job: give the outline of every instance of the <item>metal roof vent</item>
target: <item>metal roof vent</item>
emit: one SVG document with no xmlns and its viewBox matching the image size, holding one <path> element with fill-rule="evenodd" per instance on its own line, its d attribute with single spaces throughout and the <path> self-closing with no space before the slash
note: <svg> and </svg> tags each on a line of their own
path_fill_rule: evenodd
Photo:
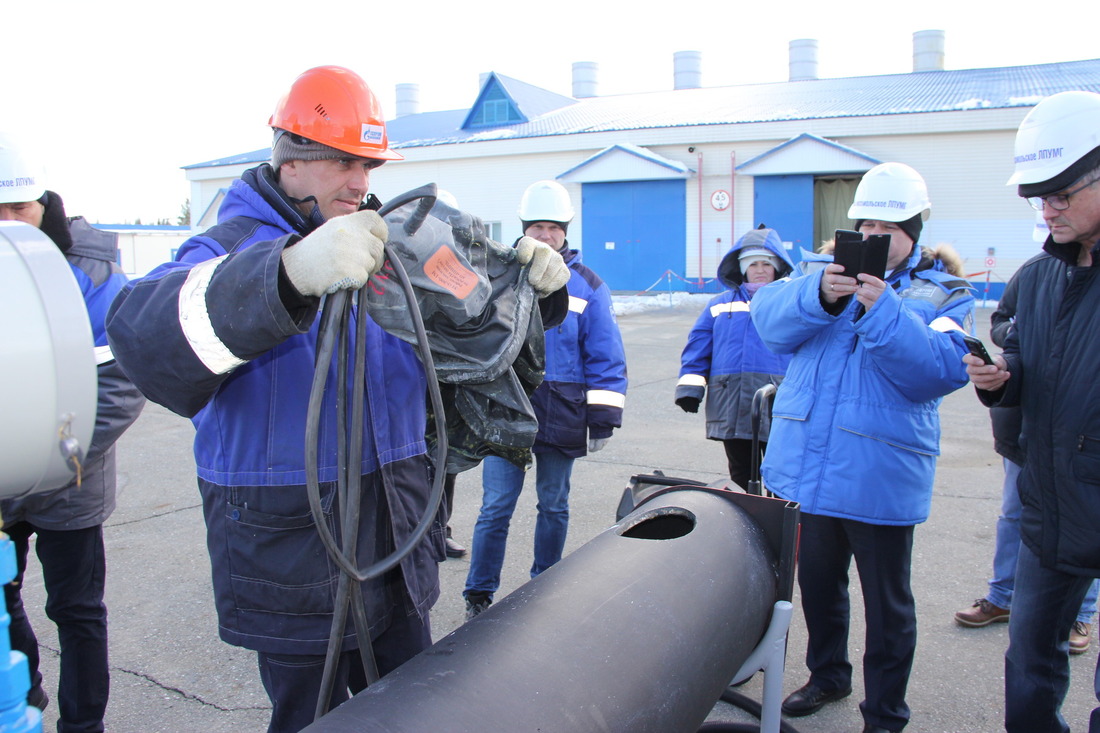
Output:
<svg viewBox="0 0 1100 733">
<path fill-rule="evenodd" d="M 420 111 L 419 85 L 415 83 L 400 83 L 396 85 L 396 117 L 418 114 Z"/>
<path fill-rule="evenodd" d="M 945 52 L 945 32 L 941 30 L 924 30 L 913 33 L 913 72 L 940 71 L 944 70 Z"/>
<path fill-rule="evenodd" d="M 797 39 L 789 42 L 789 81 L 813 80 L 818 79 L 818 41 L 814 39 Z"/>
<path fill-rule="evenodd" d="M 597 97 L 597 86 L 598 66 L 597 62 L 584 61 L 572 63 L 572 96 L 577 99 Z"/>
<path fill-rule="evenodd" d="M 701 87 L 701 51 L 680 51 L 674 53 L 674 89 L 678 90 L 685 89 L 695 89 Z"/>
</svg>

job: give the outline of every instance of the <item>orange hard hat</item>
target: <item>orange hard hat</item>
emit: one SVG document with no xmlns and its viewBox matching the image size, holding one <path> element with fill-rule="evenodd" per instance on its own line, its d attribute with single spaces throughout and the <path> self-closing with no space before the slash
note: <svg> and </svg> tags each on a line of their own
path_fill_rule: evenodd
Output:
<svg viewBox="0 0 1100 733">
<path fill-rule="evenodd" d="M 348 153 L 357 157 L 385 160 L 402 160 L 403 156 L 388 148 L 388 138 L 381 108 L 375 96 L 361 77 L 351 70 L 337 66 L 321 66 L 306 71 L 295 80 L 287 94 L 281 99 L 269 121 L 271 126 Z"/>
</svg>

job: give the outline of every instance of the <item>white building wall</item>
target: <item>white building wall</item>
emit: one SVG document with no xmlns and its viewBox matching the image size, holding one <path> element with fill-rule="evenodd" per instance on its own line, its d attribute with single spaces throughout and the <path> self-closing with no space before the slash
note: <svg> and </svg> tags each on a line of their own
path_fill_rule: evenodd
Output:
<svg viewBox="0 0 1100 733">
<path fill-rule="evenodd" d="M 384 201 L 430 181 L 454 193 L 461 207 L 488 222 L 501 223 L 501 240 L 509 243 L 521 234 L 516 210 L 523 191 L 533 181 L 553 178 L 613 144 L 634 143 L 697 171 L 685 181 L 685 277 L 712 277 L 720 258 L 738 237 L 754 226 L 753 177 L 745 175 L 730 176 L 733 168 L 805 132 L 812 133 L 884 161 L 898 160 L 914 166 L 927 180 L 934 211 L 922 237 L 923 244 L 950 243 L 963 255 L 968 273 L 984 271 L 989 247 L 995 248 L 994 280 L 1004 280 L 1039 247 L 1031 239 L 1033 213 L 1004 182 L 1010 174 L 1013 134 L 1029 108 L 1019 108 L 736 124 L 616 131 L 517 139 L 505 139 L 403 149 L 406 161 L 390 163 L 372 173 L 372 190 Z M 192 170 L 192 216 L 199 217 L 212 199 L 248 166 Z M 570 244 L 583 248 L 583 211 L 580 184 L 567 184 L 579 214 L 569 228 Z M 719 189 L 732 193 L 731 208 L 719 212 L 710 207 L 710 194 Z"/>
<path fill-rule="evenodd" d="M 126 275 L 131 279 L 143 276 L 158 265 L 173 259 L 174 252 L 191 236 L 186 233 L 137 231 L 118 232 L 119 263 Z"/>
</svg>

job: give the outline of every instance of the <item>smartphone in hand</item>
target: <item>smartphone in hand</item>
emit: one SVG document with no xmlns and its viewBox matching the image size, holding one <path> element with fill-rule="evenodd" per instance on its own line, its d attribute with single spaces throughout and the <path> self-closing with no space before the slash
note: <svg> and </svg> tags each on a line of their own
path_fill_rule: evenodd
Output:
<svg viewBox="0 0 1100 733">
<path fill-rule="evenodd" d="M 865 239 L 861 233 L 856 231 L 837 229 L 834 236 L 834 262 L 843 266 L 845 276 L 854 278 L 862 272 L 880 279 L 885 278 L 887 260 L 889 255 L 890 235 L 873 235 Z"/>
<path fill-rule="evenodd" d="M 985 347 L 982 341 L 972 336 L 964 334 L 963 338 L 971 354 L 983 360 L 984 363 L 991 365 L 995 363 Z"/>
</svg>

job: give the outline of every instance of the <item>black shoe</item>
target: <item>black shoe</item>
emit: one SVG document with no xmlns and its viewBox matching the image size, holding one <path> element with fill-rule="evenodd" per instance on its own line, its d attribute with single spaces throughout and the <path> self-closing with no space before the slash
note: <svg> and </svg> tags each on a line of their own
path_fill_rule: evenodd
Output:
<svg viewBox="0 0 1100 733">
<path fill-rule="evenodd" d="M 461 558 L 467 554 L 467 550 L 451 538 L 447 537 L 445 541 L 446 546 L 445 553 L 448 558 Z"/>
<path fill-rule="evenodd" d="M 492 603 L 491 597 L 485 593 L 475 591 L 466 594 L 466 621 L 470 621 L 478 615 L 487 610 Z"/>
<path fill-rule="evenodd" d="M 27 705 L 36 708 L 41 711 L 45 710 L 49 702 L 49 697 L 41 685 L 37 685 L 28 690 L 27 701 Z"/>
<path fill-rule="evenodd" d="M 789 717 L 800 717 L 812 714 L 821 709 L 825 704 L 845 698 L 851 694 L 852 690 L 851 686 L 841 689 L 829 691 L 824 691 L 812 683 L 808 683 L 791 694 L 782 702 L 782 712 Z"/>
<path fill-rule="evenodd" d="M 866 723 L 861 733 L 894 733 L 888 729 L 887 729 L 867 723 Z"/>
</svg>

